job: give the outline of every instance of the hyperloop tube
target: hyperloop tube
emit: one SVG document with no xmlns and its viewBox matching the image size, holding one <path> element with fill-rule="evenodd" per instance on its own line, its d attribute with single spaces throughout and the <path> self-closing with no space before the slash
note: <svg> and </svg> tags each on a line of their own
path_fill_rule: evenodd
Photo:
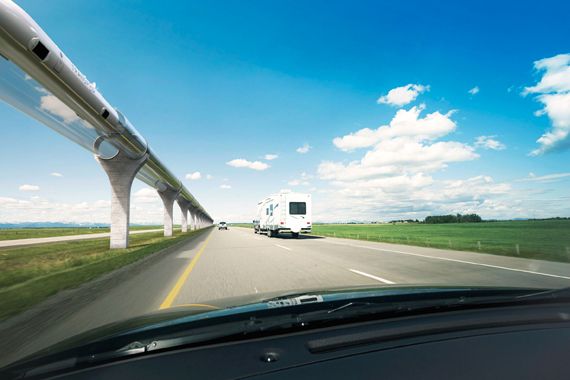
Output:
<svg viewBox="0 0 570 380">
<path fill-rule="evenodd" d="M 136 159 L 148 154 L 149 158 L 141 171 L 141 180 L 159 190 L 166 186 L 178 191 L 181 197 L 190 202 L 194 208 L 204 213 L 205 211 L 197 201 L 185 188 L 182 184 L 160 161 L 150 149 L 146 141 L 131 124 L 128 119 L 106 101 L 96 88 L 95 84 L 88 80 L 30 16 L 12 1 L 0 0 L 0 54 L 18 66 L 84 120 L 95 128 L 102 136 L 96 140 L 99 147 L 103 141 L 111 144 L 131 158 Z"/>
</svg>

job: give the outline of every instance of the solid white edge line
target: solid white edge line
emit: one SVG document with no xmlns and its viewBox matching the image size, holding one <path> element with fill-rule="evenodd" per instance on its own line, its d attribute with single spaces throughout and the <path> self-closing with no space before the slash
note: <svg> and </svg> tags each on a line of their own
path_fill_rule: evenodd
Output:
<svg viewBox="0 0 570 380">
<path fill-rule="evenodd" d="M 347 269 L 350 271 L 356 274 L 358 274 L 387 284 L 395 284 L 395 282 L 373 275 L 360 271 L 353 269 Z"/>
<path fill-rule="evenodd" d="M 400 254 L 409 255 L 440 260 L 448 261 L 480 266 L 512 271 L 525 273 L 546 276 L 550 277 L 566 279 L 570 280 L 570 277 L 566 276 L 556 275 L 547 273 L 507 267 L 500 266 L 489 264 L 479 263 L 468 261 L 456 259 L 446 258 L 427 255 L 394 250 L 390 250 L 373 247 L 359 246 L 355 246 L 357 247 L 366 248 L 388 252 L 394 252 Z"/>
<path fill-rule="evenodd" d="M 293 249 L 277 244 L 273 244 L 276 246 L 286 250 L 290 251 Z"/>
<path fill-rule="evenodd" d="M 468 261 L 434 256 L 421 254 L 402 251 L 389 249 L 386 249 L 368 246 L 341 243 L 328 241 L 327 243 L 332 244 L 349 246 L 353 247 L 362 248 L 386 252 L 390 253 L 394 253 L 440 260 L 460 263 L 480 266 L 511 271 L 557 278 L 565 279 L 570 280 L 570 276 L 565 276 L 527 270 L 500 266 L 489 264 L 479 263 Z"/>
</svg>

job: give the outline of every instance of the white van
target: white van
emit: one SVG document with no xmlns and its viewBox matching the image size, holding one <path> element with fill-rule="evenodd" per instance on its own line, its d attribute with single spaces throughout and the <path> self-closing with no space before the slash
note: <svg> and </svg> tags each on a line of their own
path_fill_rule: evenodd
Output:
<svg viewBox="0 0 570 380">
<path fill-rule="evenodd" d="M 281 232 L 291 233 L 293 237 L 297 238 L 300 233 L 307 233 L 311 232 L 312 222 L 311 210 L 312 208 L 311 195 L 307 194 L 284 191 L 270 196 L 258 203 L 256 220 L 254 220 L 254 233 L 266 233 L 268 237 L 272 237 Z"/>
</svg>

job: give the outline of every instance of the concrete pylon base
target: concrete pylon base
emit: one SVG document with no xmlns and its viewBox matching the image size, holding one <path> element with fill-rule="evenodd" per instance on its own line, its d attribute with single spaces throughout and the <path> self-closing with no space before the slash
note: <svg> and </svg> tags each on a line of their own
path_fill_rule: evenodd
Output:
<svg viewBox="0 0 570 380">
<path fill-rule="evenodd" d="M 182 216 L 181 219 L 181 231 L 184 233 L 188 231 L 188 219 L 189 203 L 185 201 L 179 199 L 177 202 L 180 208 Z"/>
<path fill-rule="evenodd" d="M 129 241 L 130 200 L 130 196 L 132 183 L 136 175 L 148 158 L 146 154 L 142 157 L 138 159 L 132 159 L 120 151 L 114 157 L 107 159 L 95 156 L 96 159 L 102 167 L 108 176 L 111 187 L 111 213 L 110 246 L 111 249 L 127 248 Z"/>
<path fill-rule="evenodd" d="M 164 237 L 171 237 L 173 234 L 173 205 L 178 195 L 178 191 L 171 189 L 167 189 L 163 191 L 158 191 L 159 196 L 162 200 L 164 207 Z"/>
<path fill-rule="evenodd" d="M 189 217 L 189 228 L 192 230 L 196 230 L 196 224 L 195 215 L 195 211 L 191 208 L 188 209 Z"/>
</svg>

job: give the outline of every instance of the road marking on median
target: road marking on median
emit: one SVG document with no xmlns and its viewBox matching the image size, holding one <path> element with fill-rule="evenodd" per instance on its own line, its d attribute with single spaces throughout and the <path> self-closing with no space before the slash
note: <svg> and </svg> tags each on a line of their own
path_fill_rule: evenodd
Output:
<svg viewBox="0 0 570 380">
<path fill-rule="evenodd" d="M 390 249 L 386 249 L 374 247 L 360 245 L 337 243 L 327 242 L 331 244 L 343 245 L 374 250 L 386 252 L 427 258 L 446 261 L 455 262 L 498 269 L 544 276 L 565 279 L 570 280 L 570 276 L 564 276 L 541 272 L 513 268 L 489 264 L 480 263 L 469 261 L 428 255 L 408 252 Z"/>
<path fill-rule="evenodd" d="M 190 262 L 169 293 L 165 299 L 162 303 L 159 308 L 160 310 L 165 309 L 170 307 L 182 288 L 196 264 L 200 257 L 204 251 L 212 235 L 211 233 L 204 242 L 198 252 Z"/>
<path fill-rule="evenodd" d="M 292 251 L 292 249 L 285 246 L 284 246 L 277 244 L 273 244 L 276 246 L 283 249 L 290 251 Z"/>
<path fill-rule="evenodd" d="M 395 282 L 373 275 L 360 271 L 353 269 L 347 269 L 350 271 L 356 274 L 358 274 L 375 280 L 381 282 L 388 284 L 395 284 Z"/>
</svg>

